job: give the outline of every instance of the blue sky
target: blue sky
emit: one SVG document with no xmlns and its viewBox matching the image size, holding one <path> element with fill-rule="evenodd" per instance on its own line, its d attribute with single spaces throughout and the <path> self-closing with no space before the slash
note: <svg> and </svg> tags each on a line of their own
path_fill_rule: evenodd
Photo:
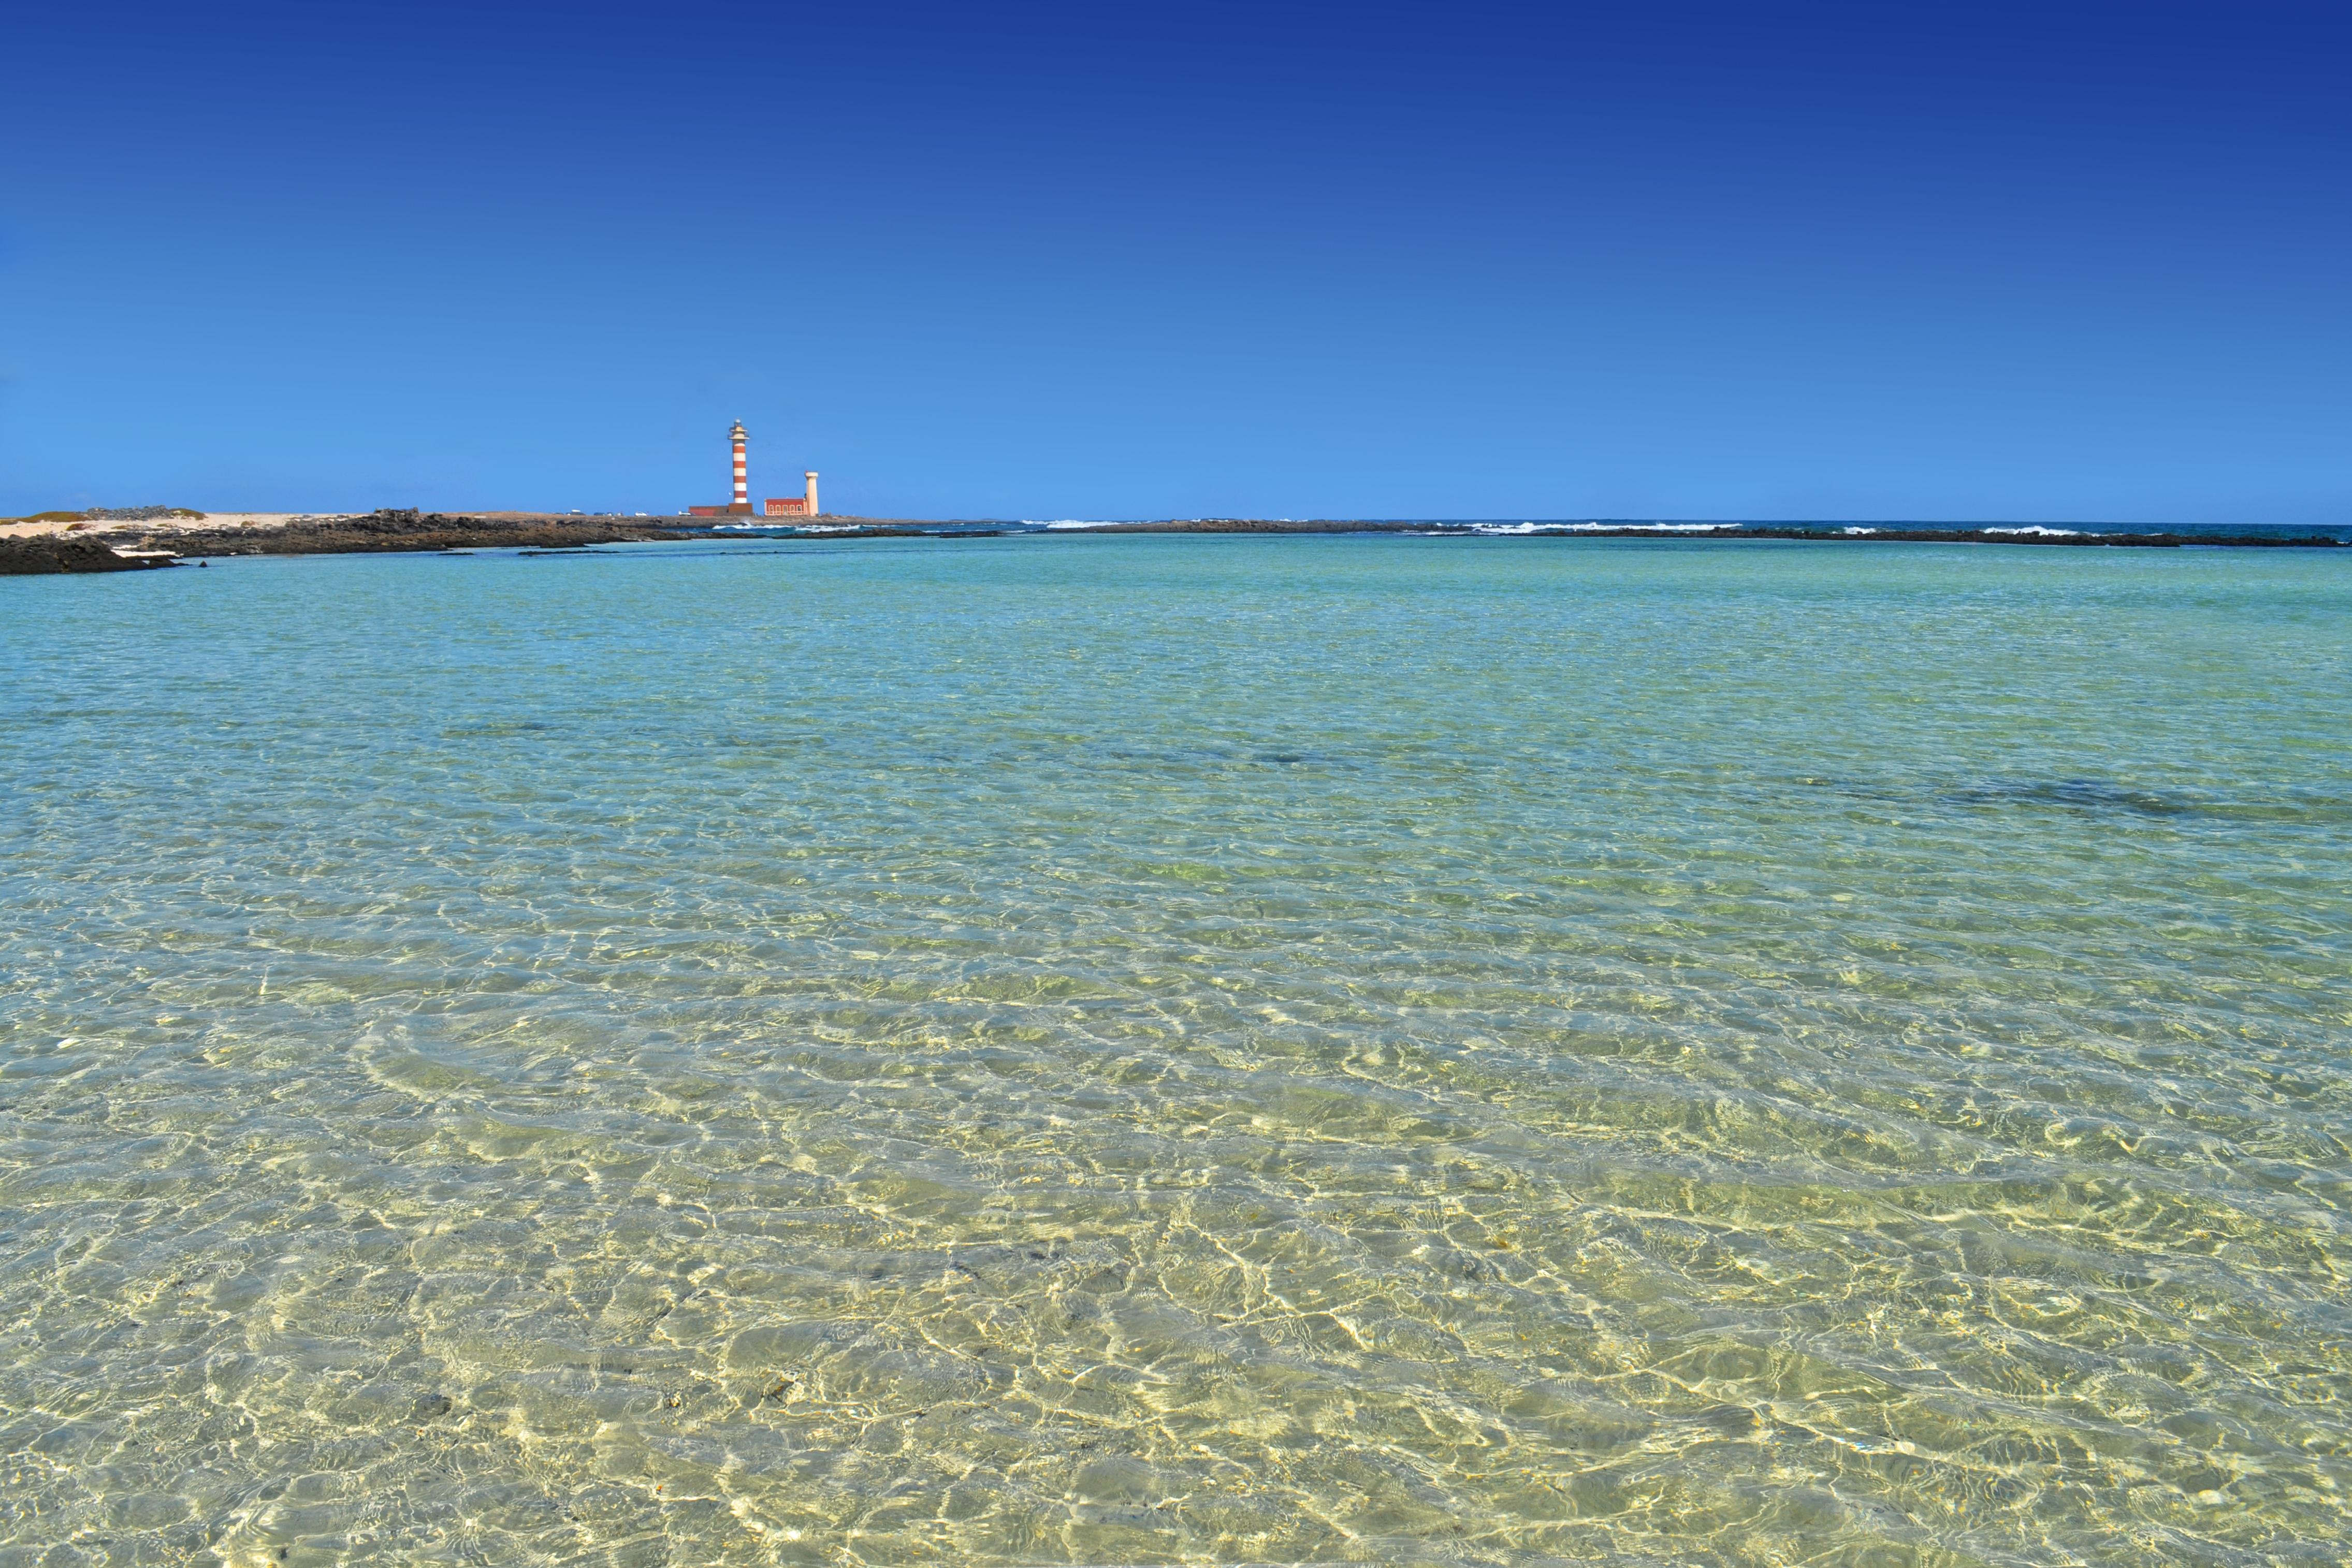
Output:
<svg viewBox="0 0 2352 1568">
<path fill-rule="evenodd" d="M 0 56 L 0 514 L 87 503 L 270 509 L 548 507 L 663 510 L 724 498 L 728 422 L 751 426 L 755 495 L 792 493 L 801 468 L 823 470 L 828 507 L 876 515 L 1869 518 L 2352 522 L 2352 5 L 2277 0 L 1828 5 L 500 7 L 425 5 L 20 11 Z"/>
</svg>

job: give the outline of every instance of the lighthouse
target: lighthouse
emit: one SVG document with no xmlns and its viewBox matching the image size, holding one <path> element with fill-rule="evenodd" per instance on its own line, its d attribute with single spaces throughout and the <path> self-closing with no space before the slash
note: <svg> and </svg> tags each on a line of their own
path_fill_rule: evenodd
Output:
<svg viewBox="0 0 2352 1568">
<path fill-rule="evenodd" d="M 748 433 L 739 419 L 729 431 L 731 448 L 731 500 L 728 505 L 693 505 L 684 509 L 687 515 L 709 518 L 724 515 L 755 515 L 748 483 Z M 814 517 L 819 514 L 818 475 L 815 470 L 803 471 L 804 489 L 801 496 L 768 499 L 760 510 L 767 516 Z"/>
</svg>

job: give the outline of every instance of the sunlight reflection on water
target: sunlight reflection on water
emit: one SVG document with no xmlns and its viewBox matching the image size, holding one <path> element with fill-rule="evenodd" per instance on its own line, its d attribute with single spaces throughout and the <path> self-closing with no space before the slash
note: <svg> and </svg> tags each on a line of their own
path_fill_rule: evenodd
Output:
<svg viewBox="0 0 2352 1568">
<path fill-rule="evenodd" d="M 1069 538 L 608 551 L 556 561 L 278 560 L 125 578 L 0 581 L 6 925 L 0 996 L 0 1538 L 16 1561 L 969 1562 L 2315 1563 L 2338 1560 L 2352 1484 L 2346 965 L 2352 953 L 2352 564 L 2325 557 L 1658 543 Z"/>
</svg>

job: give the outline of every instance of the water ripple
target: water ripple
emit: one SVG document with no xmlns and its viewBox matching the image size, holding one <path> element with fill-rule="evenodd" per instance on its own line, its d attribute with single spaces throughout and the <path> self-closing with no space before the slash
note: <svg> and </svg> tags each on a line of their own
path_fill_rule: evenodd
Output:
<svg viewBox="0 0 2352 1568">
<path fill-rule="evenodd" d="M 2340 1559 L 2352 1483 L 2352 1088 L 2344 979 L 2352 952 L 2352 567 L 2233 552 L 2031 563 L 1965 548 L 1865 554 L 1644 542 L 1072 539 L 644 551 L 559 583 L 503 558 L 228 561 L 214 573 L 0 582 L 0 1552 L 9 1562 L 1505 1563 L 2320 1564 Z"/>
</svg>

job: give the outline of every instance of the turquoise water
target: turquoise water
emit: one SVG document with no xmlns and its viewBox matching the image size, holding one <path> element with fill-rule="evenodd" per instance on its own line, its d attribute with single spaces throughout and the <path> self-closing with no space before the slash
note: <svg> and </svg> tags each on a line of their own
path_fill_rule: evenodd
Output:
<svg viewBox="0 0 2352 1568">
<path fill-rule="evenodd" d="M 1158 536 L 627 547 L 556 557 L 249 559 L 127 578 L 0 579 L 0 1563 L 2336 1563 L 2352 1510 L 2352 563 L 2318 553 Z"/>
</svg>

